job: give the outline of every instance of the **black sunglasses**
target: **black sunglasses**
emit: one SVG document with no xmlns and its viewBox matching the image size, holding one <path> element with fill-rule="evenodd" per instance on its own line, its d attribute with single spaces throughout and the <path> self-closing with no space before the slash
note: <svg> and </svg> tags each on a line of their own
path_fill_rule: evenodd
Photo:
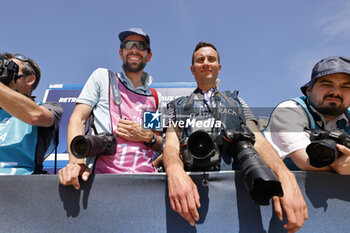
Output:
<svg viewBox="0 0 350 233">
<path fill-rule="evenodd" d="M 149 50 L 150 48 L 148 44 L 146 42 L 140 41 L 139 41 L 126 40 L 121 43 L 121 48 L 124 48 L 129 50 L 130 49 L 135 45 L 136 45 L 137 49 L 141 51 L 145 50 Z"/>
<path fill-rule="evenodd" d="M 34 72 L 35 76 L 37 76 L 35 68 L 33 64 L 29 58 L 21 54 L 17 53 L 13 54 L 12 53 L 12 57 L 22 61 L 22 62 L 26 62 L 30 65 Z M 21 76 L 23 77 L 22 74 Z"/>
</svg>

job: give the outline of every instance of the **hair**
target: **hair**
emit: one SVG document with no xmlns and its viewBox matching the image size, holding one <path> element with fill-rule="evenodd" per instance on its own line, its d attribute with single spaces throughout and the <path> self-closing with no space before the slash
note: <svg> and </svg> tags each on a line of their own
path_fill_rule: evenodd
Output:
<svg viewBox="0 0 350 233">
<path fill-rule="evenodd" d="M 195 52 L 199 50 L 200 48 L 205 47 L 210 47 L 214 49 L 217 53 L 218 57 L 218 61 L 220 65 L 220 57 L 218 52 L 215 46 L 212 44 L 211 43 L 202 41 L 203 42 L 199 42 L 196 46 L 193 52 L 192 57 L 192 65 L 194 65 L 194 56 Z"/>
<path fill-rule="evenodd" d="M 27 75 L 35 75 L 36 78 L 34 83 L 32 86 L 32 91 L 35 90 L 38 85 L 39 82 L 41 77 L 41 73 L 40 68 L 37 63 L 33 60 L 27 57 L 29 59 L 25 61 L 20 60 L 22 61 L 22 65 L 20 68 L 23 73 Z M 5 53 L 3 54 L 2 54 L 6 59 L 10 59 L 15 58 L 13 53 Z"/>
</svg>

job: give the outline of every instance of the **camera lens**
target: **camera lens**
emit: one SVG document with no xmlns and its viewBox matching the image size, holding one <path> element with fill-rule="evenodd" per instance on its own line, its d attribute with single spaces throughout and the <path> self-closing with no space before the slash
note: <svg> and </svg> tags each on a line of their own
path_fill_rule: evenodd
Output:
<svg viewBox="0 0 350 233">
<path fill-rule="evenodd" d="M 213 139 L 211 138 L 209 134 L 204 131 L 197 131 L 193 133 L 189 136 L 188 143 L 188 148 L 190 152 L 195 158 L 200 159 L 205 159 L 211 157 L 215 152 L 215 147 Z"/>
<path fill-rule="evenodd" d="M 309 157 L 309 164 L 313 166 L 319 168 L 332 164 L 339 155 L 339 153 L 336 147 L 337 143 L 333 140 L 328 139 L 324 139 L 322 140 L 314 141 L 307 146 L 306 151 Z"/>
<path fill-rule="evenodd" d="M 79 158 L 84 158 L 88 156 L 91 149 L 91 142 L 88 137 L 87 137 L 83 135 L 79 135 L 74 138 L 71 143 L 71 151 L 73 154 L 75 156 Z"/>
</svg>

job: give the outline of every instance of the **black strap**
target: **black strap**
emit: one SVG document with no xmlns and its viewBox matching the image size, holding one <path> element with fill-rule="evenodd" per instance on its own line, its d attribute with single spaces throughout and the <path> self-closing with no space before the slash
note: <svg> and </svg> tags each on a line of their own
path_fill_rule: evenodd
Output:
<svg viewBox="0 0 350 233">
<path fill-rule="evenodd" d="M 59 128 L 57 128 L 55 135 L 55 157 L 54 170 L 54 174 L 57 174 L 57 150 L 59 142 Z"/>
<path fill-rule="evenodd" d="M 122 118 L 122 114 L 120 105 L 122 104 L 122 99 L 120 93 L 119 87 L 118 85 L 118 81 L 116 75 L 112 71 L 108 70 L 110 83 L 111 89 L 112 89 L 113 99 L 115 103 L 118 107 L 120 118 L 121 120 Z"/>
<path fill-rule="evenodd" d="M 237 108 L 231 100 L 226 94 L 222 92 L 218 92 L 220 96 L 220 94 L 221 94 L 231 107 L 240 119 L 241 121 L 241 123 L 245 123 L 245 121 L 242 117 Z M 236 90 L 235 92 L 237 92 Z"/>
<path fill-rule="evenodd" d="M 89 117 L 89 118 L 88 122 L 89 120 L 88 128 L 85 134 L 86 135 L 92 135 L 92 131 L 93 129 L 93 134 L 95 135 L 99 134 L 97 132 L 97 130 L 94 124 L 94 115 L 93 111 L 92 111 Z"/>
<path fill-rule="evenodd" d="M 193 92 L 192 92 L 184 106 L 184 111 L 188 112 L 187 111 L 192 107 L 192 105 L 194 98 L 198 95 L 196 94 L 203 93 L 200 91 L 202 90 L 198 88 Z M 203 96 L 202 99 L 204 100 Z"/>
</svg>

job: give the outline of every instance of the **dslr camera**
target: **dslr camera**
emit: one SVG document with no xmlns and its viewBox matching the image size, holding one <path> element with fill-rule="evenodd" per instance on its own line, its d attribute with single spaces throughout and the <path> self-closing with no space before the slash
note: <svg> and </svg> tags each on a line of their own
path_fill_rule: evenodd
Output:
<svg viewBox="0 0 350 233">
<path fill-rule="evenodd" d="M 224 128 L 216 138 L 210 133 L 201 130 L 193 132 L 181 145 L 181 150 L 183 158 L 184 164 L 186 170 L 209 170 L 220 165 L 220 154 L 231 154 L 239 164 L 243 172 L 250 195 L 255 202 L 260 205 L 268 205 L 271 197 L 276 196 L 283 196 L 283 191 L 280 183 L 271 170 L 266 165 L 260 157 L 254 147 L 255 139 L 254 135 L 245 124 L 241 124 L 237 130 L 225 130 Z"/>
<path fill-rule="evenodd" d="M 73 138 L 72 143 L 71 141 L 70 149 L 74 156 L 78 158 L 85 158 L 100 155 L 113 155 L 116 153 L 116 149 L 117 145 L 115 136 L 109 133 L 102 133 L 104 134 L 92 135 L 79 135 Z"/>
<path fill-rule="evenodd" d="M 350 148 L 350 135 L 343 130 L 337 129 L 330 131 L 318 129 L 313 130 L 307 129 L 303 129 L 310 134 L 311 143 L 307 146 L 306 151 L 308 155 L 310 165 L 319 168 L 332 164 L 341 154 L 336 147 L 336 144 L 340 144 Z"/>
<path fill-rule="evenodd" d="M 19 68 L 17 64 L 14 61 L 6 59 L 3 57 L 1 57 L 0 60 L 0 82 L 7 86 L 8 86 L 12 79 L 13 79 L 17 76 Z"/>
</svg>

